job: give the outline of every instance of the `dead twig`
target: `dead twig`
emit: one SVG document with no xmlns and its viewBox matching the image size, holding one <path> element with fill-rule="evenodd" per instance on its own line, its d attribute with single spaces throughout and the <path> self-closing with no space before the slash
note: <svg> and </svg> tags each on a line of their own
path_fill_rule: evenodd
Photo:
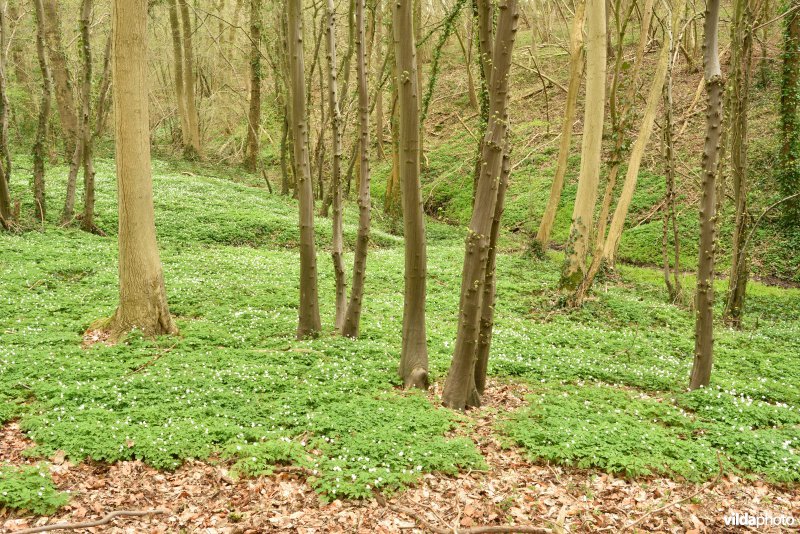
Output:
<svg viewBox="0 0 800 534">
<path fill-rule="evenodd" d="M 156 510 L 136 511 L 120 510 L 111 512 L 99 520 L 80 523 L 60 523 L 16 531 L 16 534 L 29 534 L 57 530 L 69 530 L 84 529 L 104 525 L 109 523 L 118 517 L 124 516 L 139 517 L 143 516 L 168 513 L 168 511 L 161 509 L 154 509 Z"/>
</svg>

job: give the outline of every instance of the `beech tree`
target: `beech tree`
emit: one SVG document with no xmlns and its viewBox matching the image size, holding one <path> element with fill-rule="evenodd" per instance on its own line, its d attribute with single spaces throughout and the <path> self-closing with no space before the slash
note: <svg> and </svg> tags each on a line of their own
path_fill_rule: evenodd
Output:
<svg viewBox="0 0 800 534">
<path fill-rule="evenodd" d="M 314 196 L 310 168 L 308 148 L 308 127 L 306 109 L 306 94 L 304 61 L 302 0 L 287 0 L 287 31 L 290 91 L 291 95 L 291 126 L 293 137 L 294 164 L 299 203 L 300 255 L 300 290 L 299 319 L 297 333 L 298 339 L 316 336 L 321 329 L 318 299 L 316 255 L 314 232 Z"/>
<path fill-rule="evenodd" d="M 42 97 L 40 103 L 36 135 L 32 152 L 33 158 L 33 181 L 35 209 L 35 216 L 43 223 L 46 217 L 45 178 L 44 180 L 46 149 L 45 145 L 48 135 L 52 87 L 51 87 L 50 72 L 45 51 L 44 38 L 45 33 L 44 26 L 44 16 L 42 0 L 33 0 L 36 24 L 36 42 L 37 56 L 42 77 Z"/>
<path fill-rule="evenodd" d="M 718 24 L 720 4 L 719 0 L 708 0 L 704 24 L 704 76 L 707 96 L 706 117 L 706 132 L 702 162 L 702 196 L 700 202 L 700 234 L 697 285 L 695 301 L 696 318 L 695 329 L 695 347 L 694 360 L 690 381 L 691 390 L 709 385 L 713 361 L 713 308 L 714 290 L 713 286 L 716 242 L 717 209 L 716 187 L 722 118 L 722 101 L 724 85 L 721 72 L 718 48 Z"/>
<path fill-rule="evenodd" d="M 114 112 L 117 173 L 119 228 L 118 235 L 119 257 L 119 306 L 107 325 L 113 341 L 135 328 L 149 336 L 177 333 L 177 329 L 169 312 L 161 263 L 156 238 L 150 161 L 147 30 L 147 0 L 114 0 L 112 9 Z"/>
<path fill-rule="evenodd" d="M 259 149 L 259 140 L 261 109 L 261 52 L 260 48 L 261 38 L 261 0 L 250 0 L 250 37 L 251 41 L 250 64 L 250 93 L 246 151 L 244 163 L 245 168 L 254 173 L 257 169 L 257 161 Z"/>
<path fill-rule="evenodd" d="M 57 0 L 43 0 L 43 8 L 45 28 L 45 42 L 47 46 L 50 65 L 55 87 L 55 94 L 61 125 L 63 131 L 66 157 L 68 161 L 73 158 L 78 136 L 78 117 L 71 77 L 63 44 L 60 15 Z"/>
<path fill-rule="evenodd" d="M 787 2 L 784 18 L 783 56 L 781 81 L 780 104 L 781 132 L 779 181 L 782 192 L 787 197 L 800 192 L 800 121 L 798 121 L 798 111 L 800 107 L 800 12 L 793 2 Z M 787 224 L 796 223 L 800 218 L 800 197 L 795 197 L 784 203 L 783 210 Z"/>
<path fill-rule="evenodd" d="M 399 373 L 406 388 L 415 387 L 426 389 L 429 385 L 427 340 L 425 316 L 427 261 L 424 218 L 419 175 L 420 171 L 419 118 L 420 103 L 418 69 L 412 17 L 412 0 L 397 0 L 392 3 L 394 49 L 396 74 L 398 125 L 398 146 L 396 150 L 403 211 L 405 246 L 405 283 L 401 357 Z"/>
<path fill-rule="evenodd" d="M 490 74 L 487 78 L 489 90 L 489 119 L 481 150 L 481 172 L 476 191 L 473 211 L 466 238 L 457 331 L 454 353 L 442 395 L 444 405 L 459 410 L 480 405 L 480 390 L 484 387 L 494 303 L 494 255 L 510 168 L 508 161 L 508 99 L 509 77 L 518 18 L 518 5 L 516 0 L 503 0 L 498 5 L 499 15 L 494 43 L 486 43 L 487 53 L 491 53 Z M 482 10 L 479 15 L 493 20 L 491 10 Z M 488 328 L 481 332 L 482 314 Z"/>
<path fill-rule="evenodd" d="M 184 77 L 183 84 L 187 119 L 186 119 L 188 131 L 187 138 L 188 145 L 186 147 L 188 158 L 200 158 L 202 154 L 201 145 L 199 119 L 195 94 L 195 67 L 193 37 L 191 21 L 187 0 L 177 0 L 180 16 L 183 35 L 183 73 Z"/>
</svg>

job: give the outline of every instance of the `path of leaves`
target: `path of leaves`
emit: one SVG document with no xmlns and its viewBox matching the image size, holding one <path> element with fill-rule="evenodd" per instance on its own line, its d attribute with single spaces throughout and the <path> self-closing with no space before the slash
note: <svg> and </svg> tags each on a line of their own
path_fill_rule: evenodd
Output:
<svg viewBox="0 0 800 534">
<path fill-rule="evenodd" d="M 172 472 L 160 472 L 133 460 L 112 465 L 88 464 L 72 465 L 55 455 L 50 468 L 57 487 L 72 494 L 71 502 L 53 517 L 20 516 L 0 508 L 0 531 L 10 533 L 23 528 L 65 521 L 79 522 L 96 519 L 115 509 L 167 509 L 169 514 L 133 519 L 117 518 L 112 524 L 83 532 L 136 533 L 196 532 L 253 534 L 263 532 L 331 533 L 348 532 L 371 533 L 422 532 L 413 519 L 394 512 L 372 500 L 322 502 L 298 475 L 289 474 L 235 481 L 230 478 L 225 465 L 191 462 Z M 475 440 L 491 468 L 489 472 L 467 472 L 454 477 L 426 475 L 421 484 L 389 500 L 415 510 L 432 524 L 447 528 L 510 524 L 531 524 L 562 532 L 617 532 L 643 515 L 697 491 L 700 486 L 660 478 L 630 481 L 597 472 L 531 464 L 520 450 L 503 449 L 494 430 L 498 411 L 520 407 L 525 392 L 519 387 L 496 384 L 487 391 L 484 407 L 471 413 L 475 426 L 459 430 Z M 743 532 L 742 527 L 724 527 L 723 515 L 733 513 L 792 515 L 800 519 L 800 488 L 783 488 L 726 474 L 716 486 L 707 489 L 693 499 L 652 515 L 636 527 L 639 531 L 700 533 Z M 0 463 L 23 464 L 36 462 L 20 453 L 32 445 L 13 422 L 0 430 Z M 778 528 L 759 532 L 781 532 Z"/>
</svg>

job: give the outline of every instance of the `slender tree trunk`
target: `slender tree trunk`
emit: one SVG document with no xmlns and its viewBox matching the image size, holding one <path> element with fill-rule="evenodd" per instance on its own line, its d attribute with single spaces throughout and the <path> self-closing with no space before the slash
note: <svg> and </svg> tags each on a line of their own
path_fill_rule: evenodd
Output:
<svg viewBox="0 0 800 534">
<path fill-rule="evenodd" d="M 398 98 L 399 158 L 399 179 L 402 196 L 405 244 L 405 286 L 401 357 L 399 373 L 406 388 L 415 387 L 425 389 L 429 386 L 427 340 L 425 320 L 426 280 L 427 263 L 424 219 L 420 181 L 420 149 L 419 145 L 420 123 L 419 110 L 420 98 L 415 33 L 412 18 L 412 0 L 397 0 L 392 3 L 394 44 Z"/>
<path fill-rule="evenodd" d="M 287 32 L 292 109 L 292 121 L 294 160 L 299 202 L 300 250 L 300 292 L 299 319 L 297 333 L 298 339 L 316 336 L 321 329 L 318 300 L 316 254 L 314 239 L 314 203 L 313 186 L 310 171 L 308 147 L 308 125 L 306 119 L 306 97 L 305 93 L 302 0 L 288 0 L 288 19 Z"/>
<path fill-rule="evenodd" d="M 498 6 L 499 14 L 495 41 L 488 45 L 492 51 L 492 74 L 489 80 L 489 95 L 490 99 L 489 120 L 482 145 L 481 160 L 481 173 L 476 193 L 473 211 L 466 238 L 456 342 L 450 369 L 445 384 L 442 397 L 444 405 L 459 410 L 480 405 L 480 398 L 476 376 L 485 386 L 485 370 L 488 357 L 488 346 L 491 327 L 484 331 L 485 352 L 480 367 L 476 369 L 479 353 L 479 339 L 481 332 L 481 316 L 484 309 L 484 298 L 488 296 L 487 308 L 493 307 L 493 289 L 486 288 L 487 280 L 490 286 L 494 284 L 493 267 L 490 271 L 490 249 L 494 220 L 500 216 L 503 206 L 498 206 L 499 190 L 505 190 L 503 182 L 509 180 L 503 171 L 504 156 L 507 152 L 509 76 L 519 13 L 517 0 L 502 0 Z"/>
<path fill-rule="evenodd" d="M 9 30 L 8 17 L 8 2 L 4 1 L 0 14 L 0 76 L 3 90 L 0 94 L 0 148 L 2 152 L 0 156 L 3 160 L 4 173 L 4 177 L 7 183 L 10 183 L 12 168 L 12 160 L 10 151 L 9 134 L 10 102 L 8 94 L 8 79 L 7 75 Z"/>
<path fill-rule="evenodd" d="M 52 89 L 44 42 L 44 18 L 42 0 L 34 0 L 34 5 L 36 25 L 36 41 L 37 55 L 42 76 L 42 96 L 39 111 L 36 136 L 33 148 L 33 182 L 35 209 L 35 217 L 44 223 L 46 216 L 45 175 L 45 162 L 46 150 L 45 143 L 47 142 Z"/>
<path fill-rule="evenodd" d="M 383 90 L 381 84 L 382 69 L 376 60 L 375 79 L 376 90 L 375 99 L 376 152 L 377 158 L 381 160 L 385 160 L 384 139 L 384 135 L 385 127 Z M 381 0 L 376 0 L 375 7 L 375 52 L 376 58 L 383 58 L 383 8 Z"/>
<path fill-rule="evenodd" d="M 741 328 L 749 270 L 747 253 L 743 246 L 748 230 L 747 198 L 748 192 L 747 140 L 748 130 L 747 115 L 751 74 L 753 39 L 753 14 L 749 0 L 736 0 L 731 34 L 730 103 L 731 145 L 731 170 L 735 209 L 735 219 L 732 244 L 732 260 L 726 305 L 723 317 L 728 324 L 736 328 Z"/>
<path fill-rule="evenodd" d="M 581 168 L 564 268 L 561 277 L 560 286 L 567 290 L 574 290 L 583 279 L 586 268 L 586 261 L 593 224 L 594 211 L 598 193 L 605 100 L 606 72 L 606 43 L 605 0 L 588 0 L 586 5 L 587 25 L 586 103 L 584 114 L 584 132 L 582 142 Z"/>
<path fill-rule="evenodd" d="M 358 100 L 360 124 L 360 162 L 358 202 L 359 208 L 359 225 L 354 257 L 353 278 L 352 288 L 347 312 L 342 331 L 343 335 L 351 337 L 357 337 L 359 332 L 366 270 L 366 261 L 369 242 L 371 214 L 370 175 L 369 153 L 370 143 L 369 105 L 366 56 L 365 49 L 365 0 L 356 0 L 357 52 L 357 72 Z"/>
<path fill-rule="evenodd" d="M 181 147 L 184 151 L 189 142 L 188 139 L 189 131 L 184 85 L 183 48 L 179 15 L 178 10 L 177 0 L 168 0 L 169 16 L 173 49 L 174 75 L 174 81 L 181 136 L 180 141 Z"/>
<path fill-rule="evenodd" d="M 538 248 L 543 252 L 549 247 L 550 238 L 561 197 L 568 165 L 573 125 L 577 111 L 577 100 L 580 87 L 584 62 L 583 43 L 583 28 L 585 20 L 585 4 L 584 0 L 578 0 L 575 11 L 570 38 L 570 53 L 569 82 L 567 90 L 565 114 L 561 136 L 555 174 L 551 188 L 550 196 L 535 239 L 538 244 Z"/>
<path fill-rule="evenodd" d="M 247 146 L 244 165 L 250 172 L 255 172 L 257 168 L 261 111 L 261 54 L 260 50 L 262 17 L 261 10 L 261 0 L 250 0 L 250 22 L 251 44 L 250 67 L 250 96 L 248 122 Z"/>
<path fill-rule="evenodd" d="M 666 189 L 663 212 L 662 252 L 665 283 L 668 291 L 670 302 L 675 303 L 680 302 L 682 295 L 682 289 L 680 275 L 680 238 L 675 207 L 676 203 L 675 162 L 673 147 L 673 131 L 674 127 L 673 114 L 673 98 L 672 71 L 674 62 L 676 41 L 674 31 L 674 25 L 668 29 L 668 34 L 670 50 L 663 95 L 664 107 L 663 146 L 664 160 L 664 170 L 666 185 Z M 668 240 L 670 225 L 672 230 L 673 244 L 673 263 L 671 271 L 668 253 Z"/>
<path fill-rule="evenodd" d="M 696 298 L 695 353 L 690 382 L 690 390 L 709 385 L 713 361 L 713 310 L 714 290 L 713 285 L 716 239 L 717 206 L 716 197 L 716 186 L 722 116 L 723 81 L 719 62 L 718 39 L 719 0 L 708 0 L 704 26 L 704 74 L 707 94 L 706 135 L 702 160 L 703 173 L 702 186 L 702 197 L 700 203 L 700 239 Z"/>
<path fill-rule="evenodd" d="M 780 107 L 781 123 L 781 142 L 780 155 L 781 159 L 780 180 L 782 192 L 786 197 L 800 190 L 800 121 L 798 121 L 798 108 L 800 108 L 800 10 L 796 9 L 785 16 Z M 786 222 L 791 225 L 800 220 L 800 201 L 797 197 L 786 202 L 783 207 Z M 787 10 L 792 6 L 793 2 L 787 2 Z"/>
<path fill-rule="evenodd" d="M 78 127 L 78 118 L 70 73 L 68 67 L 61 36 L 61 24 L 57 0 L 43 0 L 45 28 L 45 42 L 47 46 L 49 59 L 55 87 L 55 95 L 65 142 L 66 155 L 70 159 L 74 154 L 75 147 L 77 143 Z"/>
<path fill-rule="evenodd" d="M 329 111 L 332 118 L 332 164 L 331 189 L 332 211 L 332 256 L 335 278 L 336 305 L 335 324 L 337 331 L 341 331 L 344 324 L 347 306 L 346 282 L 343 255 L 343 224 L 341 178 L 341 161 L 342 157 L 341 138 L 341 126 L 342 119 L 339 104 L 337 73 L 336 44 L 336 25 L 334 0 L 327 0 L 327 20 L 326 41 L 328 72 L 328 95 Z"/>
<path fill-rule="evenodd" d="M 187 0 L 177 0 L 181 17 L 183 36 L 184 72 L 184 93 L 186 101 L 187 124 L 188 130 L 188 158 L 200 158 L 202 153 L 201 148 L 198 111 L 196 104 L 195 91 L 194 52 L 191 20 Z"/>
<path fill-rule="evenodd" d="M 147 336 L 178 333 L 169 312 L 160 257 L 156 241 L 150 160 L 148 93 L 147 0 L 114 0 L 112 13 L 114 109 L 118 196 L 119 200 L 119 274 L 120 294 L 119 305 L 108 326 L 114 341 L 133 328 L 139 329 Z"/>
<path fill-rule="evenodd" d="M 84 209 L 80 227 L 85 231 L 95 232 L 96 228 L 94 224 L 95 191 L 95 173 L 93 165 L 93 138 L 91 130 L 92 65 L 92 59 L 89 29 L 92 9 L 92 0 L 82 0 L 80 19 L 80 30 L 81 50 L 83 62 L 83 76 L 81 90 L 82 105 L 80 129 L 81 141 L 83 145 L 83 155 L 82 159 L 84 179 Z"/>
</svg>

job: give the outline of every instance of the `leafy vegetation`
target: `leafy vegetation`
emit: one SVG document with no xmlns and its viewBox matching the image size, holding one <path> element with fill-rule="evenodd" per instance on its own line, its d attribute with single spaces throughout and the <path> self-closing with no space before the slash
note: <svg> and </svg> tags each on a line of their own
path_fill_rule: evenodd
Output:
<svg viewBox="0 0 800 534">
<path fill-rule="evenodd" d="M 0 506 L 23 511 L 31 512 L 38 515 L 51 515 L 68 502 L 69 496 L 65 493 L 57 491 L 50 475 L 42 465 L 21 467 L 0 465 Z"/>
</svg>

